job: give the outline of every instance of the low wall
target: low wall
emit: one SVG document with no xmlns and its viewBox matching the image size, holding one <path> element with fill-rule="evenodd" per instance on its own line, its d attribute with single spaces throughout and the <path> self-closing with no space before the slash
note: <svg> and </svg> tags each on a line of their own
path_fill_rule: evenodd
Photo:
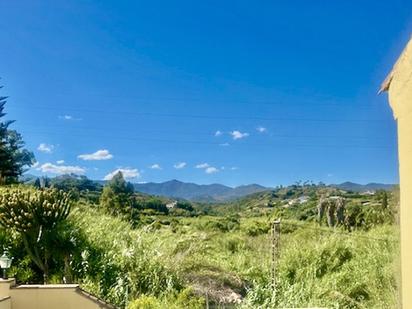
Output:
<svg viewBox="0 0 412 309">
<path fill-rule="evenodd" d="M 4 297 L 0 298 L 0 309 L 11 309 L 11 300 L 10 296 L 6 296 L 8 297 Z"/>
<path fill-rule="evenodd" d="M 23 285 L 21 286 L 12 287 L 10 290 L 12 309 L 48 309 L 48 308 L 52 309 L 56 308 L 63 309 L 76 309 L 80 308 L 85 309 L 110 308 L 115 308 L 80 289 L 78 285 Z"/>
<path fill-rule="evenodd" d="M 0 309 L 98 309 L 102 308 L 109 309 L 116 309 L 115 307 L 103 301 L 81 289 L 78 285 L 74 284 L 38 285 L 24 285 L 16 286 L 13 278 L 9 280 L 0 280 Z"/>
</svg>

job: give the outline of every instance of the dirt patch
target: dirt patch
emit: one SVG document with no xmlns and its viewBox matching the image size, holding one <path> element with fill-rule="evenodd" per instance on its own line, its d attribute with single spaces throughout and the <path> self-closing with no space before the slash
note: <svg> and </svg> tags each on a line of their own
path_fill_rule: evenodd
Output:
<svg viewBox="0 0 412 309">
<path fill-rule="evenodd" d="M 193 289 L 194 293 L 200 296 L 206 297 L 210 303 L 221 304 L 240 304 L 246 292 L 246 286 L 245 282 L 235 275 L 228 273 L 218 272 L 214 270 L 207 269 L 200 272 L 187 274 L 186 279 Z"/>
</svg>

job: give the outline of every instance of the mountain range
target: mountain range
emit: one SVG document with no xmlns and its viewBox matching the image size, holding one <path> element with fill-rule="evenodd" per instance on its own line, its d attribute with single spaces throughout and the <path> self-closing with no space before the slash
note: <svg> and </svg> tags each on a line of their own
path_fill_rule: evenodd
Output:
<svg viewBox="0 0 412 309">
<path fill-rule="evenodd" d="M 262 186 L 257 184 L 253 184 L 231 187 L 219 184 L 198 185 L 200 184 L 182 182 L 174 179 L 166 182 L 158 183 L 151 182 L 145 183 L 133 183 L 134 187 L 137 192 L 172 198 L 178 198 L 198 202 L 223 202 L 232 200 L 246 196 L 255 193 L 273 190 L 273 188 Z M 333 184 L 329 185 L 343 190 L 357 192 L 375 191 L 381 189 L 386 190 L 390 190 L 395 186 L 394 184 L 372 183 L 364 184 L 366 185 L 350 182 L 346 182 L 339 184 Z M 33 183 L 37 176 L 26 174 L 21 177 L 20 181 L 27 183 Z M 67 175 L 63 176 L 56 176 L 55 180 L 70 178 L 76 179 L 77 175 Z M 107 181 L 97 180 L 92 181 L 101 185 L 105 185 Z"/>
<path fill-rule="evenodd" d="M 243 185 L 234 188 L 220 184 L 199 185 L 194 183 L 187 183 L 176 180 L 173 180 L 161 183 L 155 183 L 151 182 L 134 184 L 135 190 L 144 193 L 163 196 L 186 199 L 191 201 L 204 202 L 220 202 L 234 199 L 254 193 L 270 190 L 271 189 L 257 184 Z"/>
<path fill-rule="evenodd" d="M 350 182 L 343 182 L 345 183 L 329 185 L 337 188 L 348 191 L 361 192 L 371 191 L 382 190 L 391 190 L 396 185 L 394 184 L 373 183 L 369 183 L 364 185 L 356 183 Z"/>
</svg>

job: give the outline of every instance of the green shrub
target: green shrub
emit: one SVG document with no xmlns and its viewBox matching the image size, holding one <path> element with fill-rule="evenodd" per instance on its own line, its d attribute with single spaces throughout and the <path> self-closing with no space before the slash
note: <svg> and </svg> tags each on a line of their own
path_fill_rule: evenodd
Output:
<svg viewBox="0 0 412 309">
<path fill-rule="evenodd" d="M 162 298 L 157 298 L 153 296 L 143 295 L 128 304 L 127 309 L 162 309 L 166 308 L 171 309 L 201 309 L 205 308 L 205 301 L 203 298 L 196 296 L 190 288 L 187 288 L 175 294 L 172 294 Z"/>
<path fill-rule="evenodd" d="M 239 228 L 240 224 L 239 219 L 235 217 L 225 217 L 223 218 L 211 218 L 204 223 L 204 222 L 201 223 L 199 227 L 202 229 L 212 231 L 222 232 L 226 232 L 233 231 Z"/>
<path fill-rule="evenodd" d="M 258 221 L 250 223 L 249 223 L 244 226 L 243 228 L 248 236 L 252 236 L 252 237 L 260 235 L 266 234 L 269 232 L 270 228 L 270 224 L 266 222 L 263 222 Z"/>
<path fill-rule="evenodd" d="M 158 306 L 160 306 L 159 302 L 155 297 L 151 296 L 142 295 L 140 297 L 128 304 L 127 309 L 154 309 L 161 308 Z"/>
<path fill-rule="evenodd" d="M 222 244 L 223 248 L 231 253 L 242 252 L 246 247 L 245 241 L 241 237 L 235 236 L 231 236 L 227 238 L 221 238 L 220 241 Z"/>
<path fill-rule="evenodd" d="M 205 308 L 205 302 L 204 298 L 203 298 L 196 296 L 190 288 L 186 288 L 177 294 L 174 301 L 176 309 L 177 308 L 184 308 L 197 309 L 201 309 Z"/>
</svg>

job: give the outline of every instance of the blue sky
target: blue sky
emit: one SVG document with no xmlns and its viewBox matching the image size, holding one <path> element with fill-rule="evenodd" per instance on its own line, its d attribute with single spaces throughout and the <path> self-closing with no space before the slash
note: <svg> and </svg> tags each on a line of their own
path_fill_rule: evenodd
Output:
<svg viewBox="0 0 412 309">
<path fill-rule="evenodd" d="M 233 185 L 256 183 L 270 186 L 308 180 L 335 183 L 349 180 L 357 182 L 397 182 L 396 126 L 385 95 L 377 95 L 377 90 L 412 32 L 412 3 L 408 1 L 363 1 L 62 1 L 1 1 L 0 6 L 0 58 L 1 94 L 10 96 L 7 105 L 8 118 L 18 120 L 13 127 L 22 133 L 29 149 L 35 152 L 38 164 L 30 173 L 51 175 L 73 171 L 95 179 L 107 178 L 117 169 L 123 169 L 132 181 L 163 181 L 175 178 L 184 181 Z"/>
</svg>

